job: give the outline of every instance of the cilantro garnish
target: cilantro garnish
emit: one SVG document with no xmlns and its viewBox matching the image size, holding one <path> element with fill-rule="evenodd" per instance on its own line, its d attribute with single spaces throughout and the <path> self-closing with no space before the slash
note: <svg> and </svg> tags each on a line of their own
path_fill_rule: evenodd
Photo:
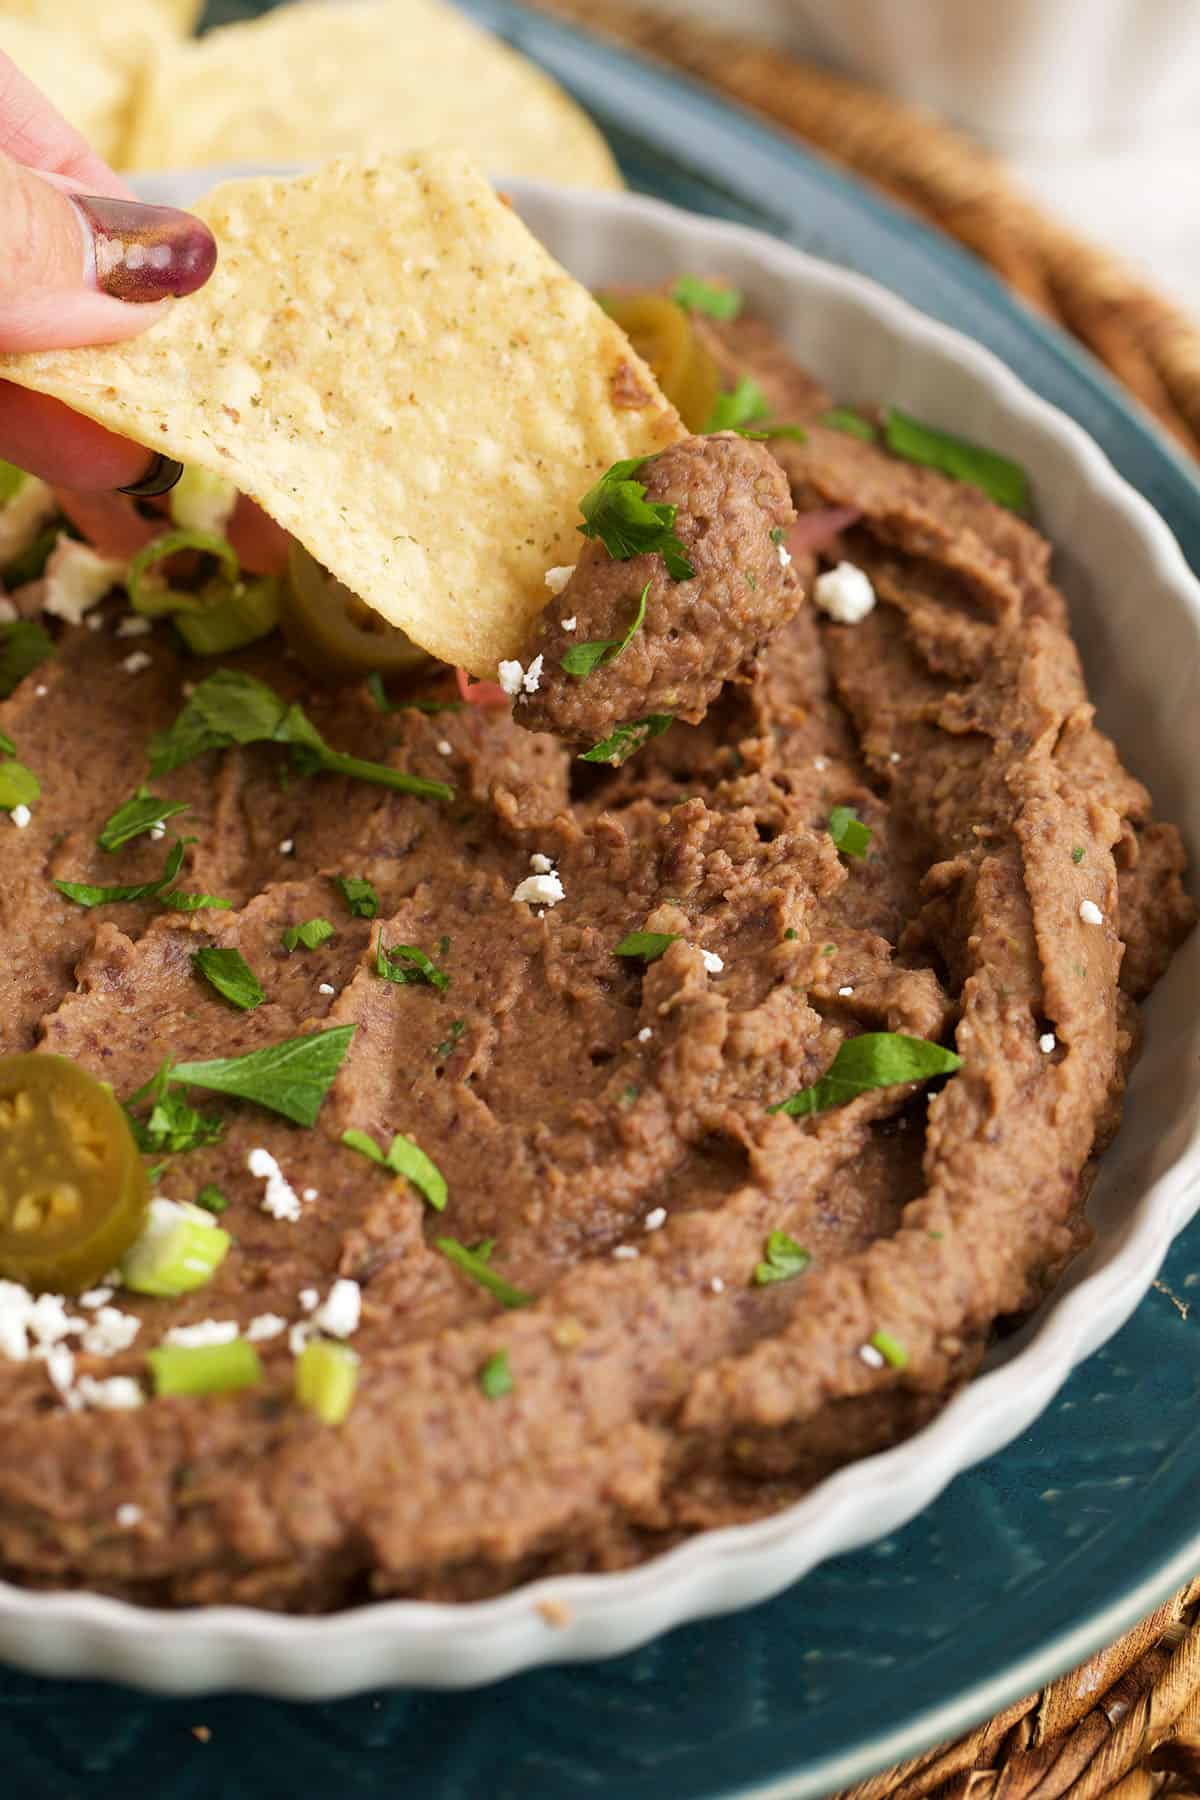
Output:
<svg viewBox="0 0 1200 1800">
<path fill-rule="evenodd" d="M 615 661 L 621 655 L 644 622 L 648 594 L 651 583 L 647 581 L 641 592 L 633 618 L 623 637 L 616 639 L 590 641 L 573 645 L 562 655 L 561 664 L 564 671 L 580 679 L 585 679 L 599 667 Z"/>
<path fill-rule="evenodd" d="M 772 1231 L 764 1243 L 764 1259 L 757 1264 L 754 1273 L 754 1282 L 758 1285 L 765 1285 L 789 1279 L 803 1272 L 811 1261 L 810 1253 L 783 1231 Z"/>
<path fill-rule="evenodd" d="M 13 740 L 8 737 L 5 733 L 0 732 L 0 755 L 14 756 L 16 751 L 16 746 Z"/>
<path fill-rule="evenodd" d="M 364 878 L 339 876 L 332 878 L 354 916 L 372 919 L 377 916 L 380 904 L 378 894 L 370 881 Z"/>
<path fill-rule="evenodd" d="M 335 929 L 330 921 L 322 917 L 314 917 L 298 925 L 285 928 L 281 934 L 281 941 L 286 951 L 290 953 L 301 947 L 312 950 L 317 948 L 335 935 Z"/>
<path fill-rule="evenodd" d="M 305 774 L 324 772 L 340 774 L 424 797 L 445 800 L 453 799 L 453 786 L 420 778 L 393 768 L 331 749 L 297 704 L 288 704 L 268 686 L 240 670 L 220 669 L 199 684 L 170 728 L 152 737 L 147 747 L 152 775 L 157 777 L 209 751 L 259 742 L 274 742 L 290 747 L 293 767 Z"/>
<path fill-rule="evenodd" d="M 76 532 L 64 522 L 47 526 L 37 533 L 27 546 L 0 568 L 0 581 L 7 593 L 40 578 L 50 557 L 57 545 L 60 535 L 77 536 Z"/>
<path fill-rule="evenodd" d="M 888 448 L 899 457 L 940 471 L 977 487 L 999 504 L 1011 510 L 1022 511 L 1027 503 L 1027 476 L 1022 466 L 990 450 L 927 425 L 893 408 L 884 415 L 884 435 Z"/>
<path fill-rule="evenodd" d="M 705 434 L 746 426 L 752 420 L 764 418 L 768 411 L 768 403 L 761 387 L 748 375 L 743 374 L 732 391 L 718 394 L 704 427 Z"/>
<path fill-rule="evenodd" d="M 649 458 L 643 457 L 617 461 L 584 496 L 579 505 L 585 521 L 577 530 L 588 539 L 598 539 L 615 560 L 626 560 L 645 552 L 662 553 L 669 575 L 676 580 L 690 579 L 695 572 L 687 558 L 684 546 L 673 531 L 678 508 L 672 504 L 646 502 L 644 485 L 631 478 Z"/>
<path fill-rule="evenodd" d="M 463 710 L 463 701 L 426 699 L 419 698 L 393 701 L 387 695 L 381 674 L 376 671 L 369 674 L 366 679 L 367 689 L 378 711 L 384 714 L 392 714 L 408 710 L 413 710 L 428 714 Z"/>
<path fill-rule="evenodd" d="M 223 1191 L 215 1184 L 209 1183 L 201 1187 L 195 1198 L 195 1204 L 205 1210 L 217 1215 L 224 1213 L 230 1204 Z"/>
<path fill-rule="evenodd" d="M 204 1115 L 190 1105 L 181 1094 L 168 1091 L 167 1085 L 170 1066 L 168 1061 L 163 1063 L 152 1078 L 125 1103 L 125 1109 L 138 1148 L 145 1154 L 182 1154 L 220 1142 L 225 1130 L 225 1122 L 218 1118 Z M 136 1120 L 129 1109 L 148 1094 L 153 1098 L 152 1110 L 145 1121 Z"/>
<path fill-rule="evenodd" d="M 192 967 L 203 977 L 225 998 L 241 1010 L 253 1010 L 265 1000 L 265 992 L 239 950 L 235 948 L 206 947 L 191 955 Z"/>
<path fill-rule="evenodd" d="M 478 1250 L 473 1251 L 454 1238 L 444 1237 L 435 1240 L 437 1249 L 473 1279 L 490 1292 L 507 1308 L 519 1308 L 531 1304 L 535 1297 L 514 1286 L 495 1273 Z"/>
<path fill-rule="evenodd" d="M 686 310 L 700 313 L 717 320 L 730 321 L 736 319 L 742 308 L 743 298 L 740 289 L 714 284 L 696 275 L 682 275 L 672 286 L 671 297 Z"/>
<path fill-rule="evenodd" d="M 19 805 L 31 806 L 40 795 L 40 783 L 35 773 L 25 765 L 9 756 L 5 756 L 0 762 L 0 810 L 12 811 Z M 14 747 L 6 737 L 0 740 L 0 750 L 11 751 Z"/>
<path fill-rule="evenodd" d="M 908 1362 L 908 1352 L 904 1345 L 888 1333 L 879 1329 L 868 1340 L 870 1344 L 884 1359 L 887 1364 L 898 1370 L 904 1369 Z"/>
<path fill-rule="evenodd" d="M 157 1102 L 172 1101 L 171 1088 L 195 1086 L 250 1101 L 304 1126 L 313 1125 L 326 1094 L 346 1054 L 356 1027 L 349 1025 L 292 1038 L 237 1057 L 182 1063 L 164 1062 L 151 1081 L 130 1098 L 127 1108 L 153 1090 Z"/>
<path fill-rule="evenodd" d="M 1073 864 L 1078 865 L 1083 862 L 1085 851 L 1083 846 L 1077 846 L 1072 849 L 1071 858 Z"/>
<path fill-rule="evenodd" d="M 833 807 L 829 815 L 828 828 L 836 848 L 842 854 L 860 859 L 865 857 L 872 835 L 872 830 L 860 820 L 855 809 L 845 805 Z"/>
<path fill-rule="evenodd" d="M 176 911 L 193 911 L 203 909 L 231 909 L 232 901 L 211 895 L 182 893 L 173 886 L 182 865 L 186 845 L 196 840 L 176 838 L 168 853 L 163 874 L 155 880 L 131 885 L 97 885 L 57 880 L 53 884 L 65 897 L 87 908 L 101 904 L 155 898 L 164 906 Z"/>
<path fill-rule="evenodd" d="M 962 1067 L 962 1058 L 955 1053 L 929 1041 L 900 1033 L 866 1033 L 844 1040 L 827 1072 L 812 1086 L 767 1109 L 772 1113 L 784 1113 L 797 1117 L 815 1114 L 856 1097 L 863 1092 L 949 1073 Z"/>
<path fill-rule="evenodd" d="M 443 1060 L 449 1057 L 455 1050 L 466 1027 L 466 1019 L 455 1019 L 448 1028 L 446 1038 L 434 1048 L 434 1056 Z"/>
<path fill-rule="evenodd" d="M 748 441 L 767 441 L 780 438 L 802 443 L 807 441 L 807 430 L 798 424 L 780 423 L 769 423 L 759 429 L 737 426 L 723 427 Z"/>
<path fill-rule="evenodd" d="M 342 1143 L 366 1156 L 372 1161 L 409 1181 L 436 1211 L 443 1211 L 447 1203 L 448 1191 L 445 1179 L 436 1165 L 412 1139 L 398 1133 L 394 1135 L 386 1155 L 369 1134 L 356 1128 L 352 1128 L 342 1133 Z"/>
<path fill-rule="evenodd" d="M 114 811 L 107 820 L 96 840 L 99 848 L 111 854 L 128 842 L 179 814 L 189 810 L 187 803 L 165 800 L 153 795 L 142 784 L 133 796 Z"/>
<path fill-rule="evenodd" d="M 651 739 L 665 732 L 673 721 L 673 715 L 650 715 L 644 719 L 616 727 L 610 735 L 581 755 L 579 760 L 597 763 L 608 763 L 617 768 Z"/>
<path fill-rule="evenodd" d="M 24 620 L 0 624 L 0 700 L 9 697 L 23 679 L 49 657 L 56 653 L 53 640 L 39 623 Z"/>
<path fill-rule="evenodd" d="M 401 944 L 385 949 L 381 930 L 376 943 L 375 971 L 378 976 L 400 986 L 424 982 L 442 992 L 449 986 L 452 977 L 436 965 L 428 955 L 415 946 Z"/>
<path fill-rule="evenodd" d="M 501 1349 L 490 1356 L 481 1368 L 479 1375 L 479 1386 L 487 1399 L 497 1399 L 513 1391 L 514 1383 L 509 1364 L 507 1350 Z"/>
<path fill-rule="evenodd" d="M 679 934 L 642 931 L 632 931 L 614 949 L 613 954 L 620 957 L 641 958 L 645 964 L 649 964 L 661 957 L 669 946 L 678 939 Z"/>
<path fill-rule="evenodd" d="M 845 407 L 835 407 L 822 414 L 816 422 L 821 425 L 859 438 L 864 441 L 873 442 L 877 435 L 876 429 L 870 420 L 853 408 Z"/>
</svg>

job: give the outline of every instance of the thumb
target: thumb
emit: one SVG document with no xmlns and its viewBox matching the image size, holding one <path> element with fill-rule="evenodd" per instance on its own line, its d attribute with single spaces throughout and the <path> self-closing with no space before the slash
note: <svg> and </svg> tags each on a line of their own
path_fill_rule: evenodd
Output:
<svg viewBox="0 0 1200 1800">
<path fill-rule="evenodd" d="M 0 352 L 46 349 L 115 341 L 144 329 L 159 313 L 155 302 L 192 293 L 206 282 L 216 264 L 216 243 L 207 227 L 196 217 L 174 208 L 144 205 L 130 199 L 79 193 L 59 177 L 42 174 L 0 154 Z"/>
</svg>

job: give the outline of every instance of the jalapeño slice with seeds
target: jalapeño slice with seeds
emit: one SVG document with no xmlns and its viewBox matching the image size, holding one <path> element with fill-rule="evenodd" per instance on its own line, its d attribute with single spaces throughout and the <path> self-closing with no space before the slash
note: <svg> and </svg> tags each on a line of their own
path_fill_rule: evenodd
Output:
<svg viewBox="0 0 1200 1800">
<path fill-rule="evenodd" d="M 430 659 L 403 631 L 389 624 L 325 569 L 296 541 L 289 549 L 288 573 L 283 583 L 281 625 L 286 642 L 306 669 L 321 679 L 332 684 L 353 682 L 374 671 L 385 677 L 414 671 Z"/>
<path fill-rule="evenodd" d="M 149 1198 L 147 1177 L 127 1121 L 111 1090 L 68 1059 L 39 1052 L 0 1057 L 0 1275 L 34 1290 L 73 1294 L 92 1286 L 121 1259 L 144 1227 Z"/>
<path fill-rule="evenodd" d="M 689 431 L 702 431 L 719 394 L 720 378 L 716 361 L 697 333 L 687 312 L 675 301 L 663 295 L 648 293 L 629 296 L 604 296 L 605 309 L 626 334 L 639 355 L 649 365 L 667 398 L 675 405 Z"/>
</svg>

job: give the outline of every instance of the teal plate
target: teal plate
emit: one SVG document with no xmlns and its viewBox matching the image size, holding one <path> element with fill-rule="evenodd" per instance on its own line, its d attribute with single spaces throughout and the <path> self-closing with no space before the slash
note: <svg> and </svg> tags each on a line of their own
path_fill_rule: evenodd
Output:
<svg viewBox="0 0 1200 1800">
<path fill-rule="evenodd" d="M 391 1691 L 312 1706 L 233 1695 L 182 1702 L 105 1686 L 0 1675 L 0 1759 L 7 1794 L 65 1800 L 101 1789 L 173 1799 L 269 1800 L 298 1793 L 488 1799 L 727 1800 L 824 1794 L 968 1727 L 1110 1640 L 1200 1569 L 1200 1348 L 1195 1321 L 1175 1301 L 1200 1282 L 1200 1220 L 1177 1240 L 1157 1287 L 1112 1342 L 1079 1368 L 1038 1423 L 1003 1452 L 959 1477 L 935 1504 L 894 1537 L 822 1565 L 777 1599 L 737 1615 L 684 1627 L 616 1661 L 534 1671 L 474 1693 Z M 630 185 L 701 212 L 739 220 L 881 280 L 919 307 L 987 344 L 1038 392 L 1078 420 L 1165 517 L 1200 574 L 1200 491 L 1188 469 L 1086 356 L 1015 303 L 983 267 L 828 166 L 696 87 L 501 0 L 475 0 L 468 9 L 549 69 L 593 113 L 615 145 Z M 209 17 L 243 17 L 262 8 L 223 0 Z"/>
</svg>

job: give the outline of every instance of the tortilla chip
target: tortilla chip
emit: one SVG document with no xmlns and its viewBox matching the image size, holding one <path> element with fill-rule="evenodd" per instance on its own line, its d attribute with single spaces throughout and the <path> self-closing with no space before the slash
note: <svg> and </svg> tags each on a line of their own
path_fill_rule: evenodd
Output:
<svg viewBox="0 0 1200 1800">
<path fill-rule="evenodd" d="M 32 18 L 11 17 L 0 11 L 0 47 L 76 129 L 83 134 L 102 157 L 110 160 L 119 152 L 124 133 L 130 75 L 98 49 L 86 47 L 79 36 L 67 36 Z"/>
<path fill-rule="evenodd" d="M 433 151 L 402 158 L 336 161 L 309 178 L 228 182 L 200 208 L 218 236 L 222 254 L 212 281 L 139 337 L 111 347 L 1 357 L 0 376 L 53 395 L 108 427 L 154 449 L 227 475 L 350 588 L 434 655 L 483 675 L 519 650 L 547 597 L 544 572 L 578 557 L 579 498 L 615 460 L 655 452 L 684 434 L 678 417 L 618 328 L 541 246 L 461 151 Z"/>
<path fill-rule="evenodd" d="M 302 0 L 251 22 L 220 28 L 197 41 L 166 46 L 145 74 L 125 164 L 134 169 L 176 169 L 235 163 L 288 164 L 316 162 L 341 154 L 406 151 L 436 144 L 468 148 L 492 174 L 548 176 L 570 186 L 619 187 L 616 165 L 600 132 L 548 76 L 441 0 Z"/>
</svg>

